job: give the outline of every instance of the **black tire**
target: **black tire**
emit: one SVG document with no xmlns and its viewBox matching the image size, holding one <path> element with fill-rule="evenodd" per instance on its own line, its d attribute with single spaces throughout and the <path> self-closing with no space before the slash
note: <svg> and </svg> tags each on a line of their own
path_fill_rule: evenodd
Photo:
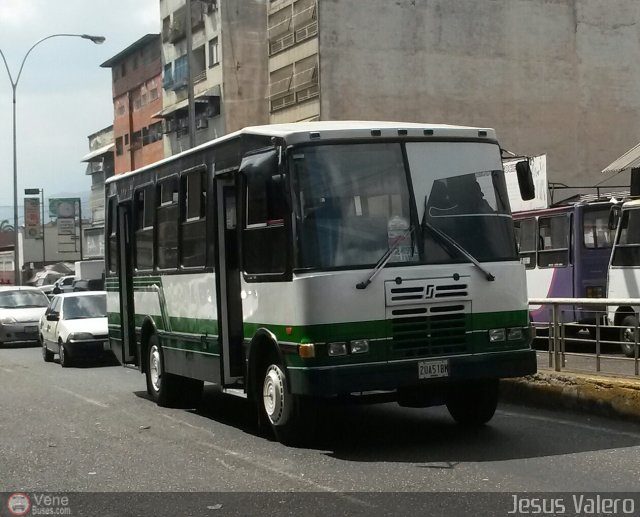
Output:
<svg viewBox="0 0 640 517">
<path fill-rule="evenodd" d="M 169 374 L 164 371 L 164 359 L 162 349 L 155 334 L 149 338 L 147 349 L 147 353 L 145 373 L 147 387 L 147 391 L 152 400 L 162 407 L 173 407 L 179 399 L 180 395 L 180 384 L 179 379 L 176 375 Z"/>
<path fill-rule="evenodd" d="M 59 346 L 59 360 L 61 367 L 66 368 L 71 366 L 72 362 L 67 351 L 66 351 L 64 343 L 60 343 Z"/>
<path fill-rule="evenodd" d="M 620 329 L 620 336 L 619 338 L 621 345 L 620 345 L 622 353 L 627 357 L 634 357 L 635 353 L 635 338 L 634 334 L 638 321 L 635 315 L 628 315 L 623 318 L 621 325 L 625 328 Z"/>
<path fill-rule="evenodd" d="M 288 380 L 284 368 L 278 360 L 267 361 L 266 367 L 262 369 L 262 373 L 260 381 L 256 387 L 258 391 L 258 402 L 263 421 L 268 423 L 277 440 L 286 445 L 301 445 L 309 435 L 302 428 L 301 401 L 299 396 L 291 393 L 289 389 Z"/>
<path fill-rule="evenodd" d="M 43 340 L 41 336 L 42 354 L 44 362 L 52 362 L 54 358 L 54 353 L 47 349 L 44 339 Z"/>
<path fill-rule="evenodd" d="M 453 419 L 459 424 L 467 426 L 480 426 L 488 422 L 494 415 L 497 405 L 499 397 L 499 382 L 496 378 L 490 380 L 474 381 L 459 383 L 450 387 L 447 394 L 446 401 L 446 405 Z"/>
</svg>

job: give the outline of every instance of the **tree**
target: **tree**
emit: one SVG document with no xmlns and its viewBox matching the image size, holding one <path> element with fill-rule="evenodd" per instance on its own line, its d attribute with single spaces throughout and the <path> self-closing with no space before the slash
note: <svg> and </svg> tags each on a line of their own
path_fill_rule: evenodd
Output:
<svg viewBox="0 0 640 517">
<path fill-rule="evenodd" d="M 14 226 L 10 224 L 8 220 L 4 220 L 0 221 L 0 232 L 14 232 Z"/>
</svg>

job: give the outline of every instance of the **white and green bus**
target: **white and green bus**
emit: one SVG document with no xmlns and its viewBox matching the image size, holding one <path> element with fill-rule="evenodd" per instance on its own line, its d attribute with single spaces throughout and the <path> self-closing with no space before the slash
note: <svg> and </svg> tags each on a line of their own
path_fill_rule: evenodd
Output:
<svg viewBox="0 0 640 517">
<path fill-rule="evenodd" d="M 136 365 L 146 376 L 148 394 L 160 405 L 198 401 L 204 381 L 218 384 L 224 391 L 251 399 L 260 419 L 282 440 L 292 439 L 311 399 L 384 392 L 406 406 L 419 407 L 446 404 L 456 422 L 478 424 L 490 420 L 497 405 L 499 379 L 535 373 L 537 360 L 532 350 L 524 267 L 519 262 L 499 146 L 493 129 L 386 122 L 316 122 L 246 128 L 130 173 L 111 178 L 106 185 L 107 227 L 106 283 L 111 347 L 121 362 Z"/>
</svg>

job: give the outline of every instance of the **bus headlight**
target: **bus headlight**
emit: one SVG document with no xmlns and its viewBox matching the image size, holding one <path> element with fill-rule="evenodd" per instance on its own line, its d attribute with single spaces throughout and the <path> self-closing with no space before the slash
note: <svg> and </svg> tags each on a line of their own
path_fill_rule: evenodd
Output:
<svg viewBox="0 0 640 517">
<path fill-rule="evenodd" d="M 505 341 L 506 336 L 506 332 L 504 328 L 500 329 L 493 329 L 489 330 L 488 334 L 489 336 L 489 341 L 492 343 L 496 342 Z"/>
<path fill-rule="evenodd" d="M 347 346 L 346 342 L 336 342 L 328 344 L 328 356 L 342 356 L 347 354 Z"/>
<path fill-rule="evenodd" d="M 520 340 L 524 339 L 524 335 L 523 330 L 520 326 L 515 328 L 509 328 L 507 331 L 507 340 L 511 341 Z"/>
<path fill-rule="evenodd" d="M 369 342 L 365 338 L 360 340 L 352 340 L 350 343 L 350 350 L 352 354 L 360 354 L 369 352 Z"/>
</svg>

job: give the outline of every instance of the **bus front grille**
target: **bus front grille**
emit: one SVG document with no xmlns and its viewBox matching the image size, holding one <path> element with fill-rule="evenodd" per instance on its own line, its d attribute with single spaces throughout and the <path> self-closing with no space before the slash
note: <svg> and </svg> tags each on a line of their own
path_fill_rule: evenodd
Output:
<svg viewBox="0 0 640 517">
<path fill-rule="evenodd" d="M 396 308 L 391 311 L 390 326 L 392 359 L 398 359 L 403 358 L 441 356 L 470 353 L 471 351 L 466 332 L 467 322 L 467 313 L 464 303 L 447 306 L 428 306 L 408 308 Z"/>
</svg>

